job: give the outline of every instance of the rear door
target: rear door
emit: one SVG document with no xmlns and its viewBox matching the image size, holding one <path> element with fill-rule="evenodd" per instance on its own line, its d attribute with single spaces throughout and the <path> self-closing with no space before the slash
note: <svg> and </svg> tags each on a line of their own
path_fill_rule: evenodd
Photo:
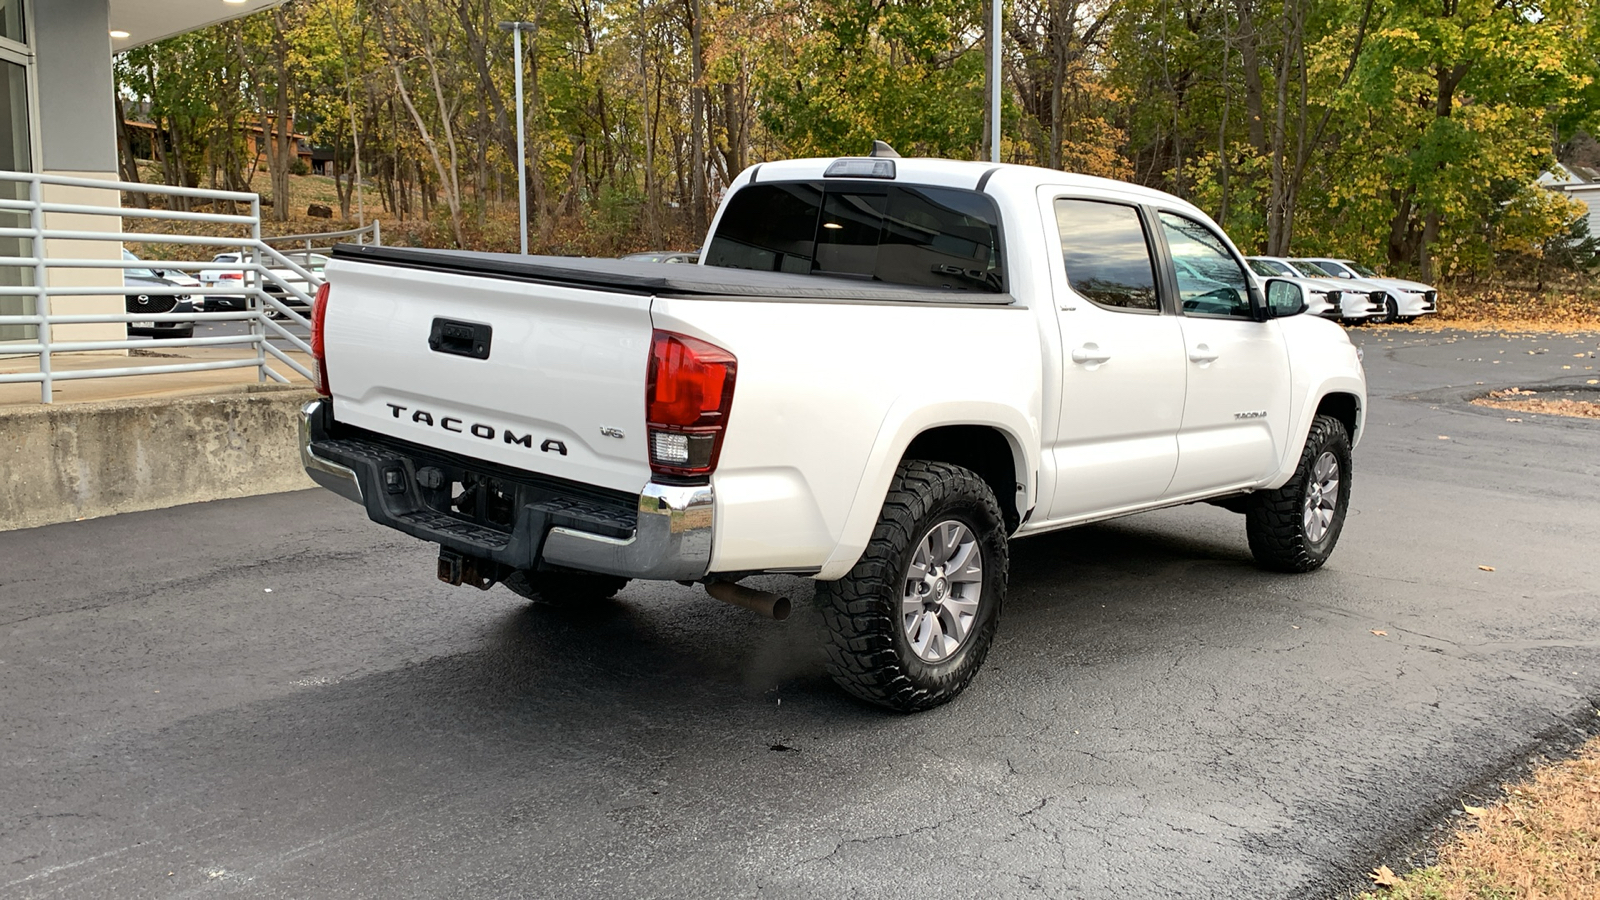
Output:
<svg viewBox="0 0 1600 900">
<path fill-rule="evenodd" d="M 1057 484 L 1047 512 L 1050 520 L 1078 518 L 1156 502 L 1165 494 L 1178 463 L 1177 434 L 1183 414 L 1185 383 L 1183 341 L 1178 318 L 1160 302 L 1149 225 L 1137 206 L 1108 199 L 1066 195 L 1046 187 L 1040 194 L 1042 212 L 1059 237 L 1060 260 L 1050 267 L 1062 348 L 1059 426 L 1049 449 Z"/>
<path fill-rule="evenodd" d="M 616 490 L 637 491 L 649 478 L 644 425 L 646 366 L 652 330 L 648 295 L 552 286 L 482 276 L 337 260 L 328 265 L 330 292 L 325 328 L 329 378 L 337 421 L 467 457 Z"/>
</svg>

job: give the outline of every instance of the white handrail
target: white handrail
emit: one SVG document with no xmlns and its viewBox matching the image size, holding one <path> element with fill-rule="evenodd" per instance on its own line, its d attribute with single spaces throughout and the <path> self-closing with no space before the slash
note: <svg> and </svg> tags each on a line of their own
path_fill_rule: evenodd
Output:
<svg viewBox="0 0 1600 900">
<path fill-rule="evenodd" d="M 258 380 L 288 383 L 289 378 L 272 367 L 279 364 L 309 381 L 315 373 L 289 352 L 310 353 L 309 343 L 289 328 L 310 326 L 301 310 L 310 306 L 322 278 L 292 257 L 308 251 L 290 250 L 288 255 L 267 243 L 370 236 L 380 242 L 378 221 L 358 229 L 264 240 L 260 226 L 260 200 L 257 194 L 30 173 L 0 172 L 0 183 L 26 184 L 27 199 L 0 198 L 0 237 L 26 240 L 28 254 L 0 256 L 0 268 L 18 271 L 0 287 L 0 298 L 31 297 L 35 304 L 32 313 L 0 315 L 0 326 L 32 326 L 18 341 L 0 340 L 0 356 L 38 356 L 38 372 L 0 373 L 0 384 L 39 382 L 42 403 L 51 403 L 52 383 L 58 381 L 256 368 Z M 230 347 L 254 348 L 254 356 L 145 366 L 109 366 L 58 372 L 52 364 L 52 354 L 139 349 Z M 245 310 L 162 312 L 54 313 L 51 298 L 135 295 L 243 298 Z M 52 328 L 91 324 L 198 323 L 248 322 L 247 334 L 152 338 L 148 339 L 60 340 Z M 114 242 L 120 255 L 122 242 L 176 246 L 236 248 L 239 262 L 187 260 L 92 258 L 80 248 L 69 257 L 49 257 L 50 241 Z M 90 203 L 47 202 L 43 197 L 48 187 L 84 188 L 190 199 L 243 205 L 249 214 L 124 207 Z M 51 273 L 75 270 L 110 272 L 131 269 L 204 273 L 218 269 L 243 275 L 242 281 L 193 286 L 132 283 L 50 285 Z M 246 227 L 248 237 L 124 231 L 128 220 L 158 220 Z M 45 217 L 60 215 L 80 217 L 72 228 L 48 227 Z M 82 225 L 82 217 L 115 220 L 118 225 L 98 231 Z M 16 221 L 26 213 L 26 225 Z"/>
<path fill-rule="evenodd" d="M 215 200 L 219 199 L 253 204 L 259 201 L 259 195 L 254 193 L 143 183 L 135 183 L 60 175 L 7 171 L 0 171 L 0 181 L 7 181 L 134 192 Z"/>
</svg>

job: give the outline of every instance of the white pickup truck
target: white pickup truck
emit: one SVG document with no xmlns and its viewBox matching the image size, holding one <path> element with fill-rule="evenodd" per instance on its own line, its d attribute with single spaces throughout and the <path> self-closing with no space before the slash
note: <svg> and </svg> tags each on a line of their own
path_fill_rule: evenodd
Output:
<svg viewBox="0 0 1600 900">
<path fill-rule="evenodd" d="M 338 247 L 313 312 L 321 394 L 302 414 L 303 462 L 315 481 L 363 505 L 372 519 L 440 546 L 440 578 L 560 602 L 610 597 L 631 578 L 703 583 L 712 596 L 782 617 L 788 601 L 735 582 L 758 572 L 809 576 L 829 632 L 827 669 L 846 690 L 873 703 L 908 712 L 945 702 L 969 684 L 991 646 L 1007 588 L 1009 540 L 1165 506 L 1206 500 L 1244 514 L 1250 549 L 1261 566 L 1292 573 L 1319 568 L 1337 544 L 1350 496 L 1352 447 L 1362 433 L 1366 399 L 1360 355 L 1337 325 L 1305 314 L 1300 288 L 1287 281 L 1256 282 L 1228 238 L 1198 209 L 1170 195 L 1128 184 L 1021 166 L 879 156 L 775 162 L 750 167 L 729 187 L 697 267 L 362 246 Z"/>
</svg>

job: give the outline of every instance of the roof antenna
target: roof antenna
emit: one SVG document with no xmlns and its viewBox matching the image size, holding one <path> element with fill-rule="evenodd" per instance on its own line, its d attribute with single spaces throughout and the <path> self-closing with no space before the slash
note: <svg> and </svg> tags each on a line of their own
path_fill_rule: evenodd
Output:
<svg viewBox="0 0 1600 900">
<path fill-rule="evenodd" d="M 886 142 L 879 140 L 874 140 L 870 157 L 877 158 L 900 158 L 900 155 Z"/>
</svg>

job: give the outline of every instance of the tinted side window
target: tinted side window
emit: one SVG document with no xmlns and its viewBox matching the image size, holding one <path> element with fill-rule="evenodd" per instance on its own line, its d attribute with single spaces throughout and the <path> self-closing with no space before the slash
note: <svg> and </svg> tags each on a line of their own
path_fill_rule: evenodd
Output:
<svg viewBox="0 0 1600 900">
<path fill-rule="evenodd" d="M 815 186 L 802 183 L 774 183 L 748 186 L 738 191 L 730 200 L 708 249 L 706 264 L 734 268 L 805 273 L 811 272 L 815 255 L 815 236 L 823 192 Z"/>
<path fill-rule="evenodd" d="M 1159 305 L 1150 250 L 1136 208 L 1100 201 L 1056 199 L 1055 210 L 1067 278 L 1073 290 L 1098 305 L 1124 310 L 1159 311 Z"/>
<path fill-rule="evenodd" d="M 1004 292 L 998 210 L 989 198 L 969 190 L 852 183 L 827 184 L 824 189 L 813 185 L 773 183 L 742 188 L 729 203 L 707 253 L 707 265 L 858 277 L 886 283 L 967 291 Z M 781 232 L 792 244 L 806 249 L 777 256 L 771 232 Z M 808 205 L 793 209 L 774 202 L 775 195 L 805 196 Z"/>
<path fill-rule="evenodd" d="M 1243 269 L 1218 236 L 1200 222 L 1163 211 L 1159 217 L 1175 266 L 1182 309 L 1185 313 L 1250 318 L 1249 281 Z"/>
</svg>

